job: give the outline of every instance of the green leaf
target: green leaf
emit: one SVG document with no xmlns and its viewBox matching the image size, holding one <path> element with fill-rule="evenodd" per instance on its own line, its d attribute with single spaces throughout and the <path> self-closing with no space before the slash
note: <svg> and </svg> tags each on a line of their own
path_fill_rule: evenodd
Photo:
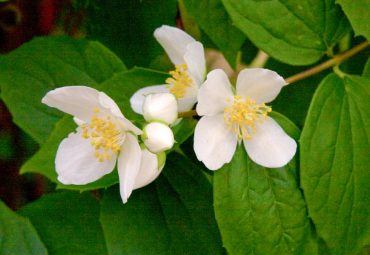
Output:
<svg viewBox="0 0 370 255">
<path fill-rule="evenodd" d="M 368 201 L 370 194 L 369 184 L 370 174 L 368 167 L 370 163 L 369 156 L 369 136 L 370 118 L 369 111 L 370 79 L 357 76 L 346 76 L 343 80 L 332 73 L 323 80 L 314 96 L 302 134 L 301 141 L 301 181 L 310 214 L 320 237 L 324 239 L 333 255 L 356 254 L 366 245 L 370 245 L 370 206 Z"/>
<path fill-rule="evenodd" d="M 127 204 L 123 205 L 117 187 L 109 189 L 105 194 L 102 201 L 101 215 L 100 219 L 106 239 L 109 254 L 212 254 L 222 254 L 223 250 L 212 207 L 212 191 L 209 183 L 195 165 L 182 156 L 173 153 L 168 156 L 168 160 L 162 174 L 153 184 L 133 192 Z"/>
<path fill-rule="evenodd" d="M 5 255 L 46 255 L 47 251 L 44 245 L 41 241 L 36 231 L 30 222 L 26 219 L 18 215 L 12 211 L 0 200 L 0 254 Z"/>
<path fill-rule="evenodd" d="M 348 0 L 336 0 L 336 4 L 337 2 L 342 8 L 344 12 L 348 18 L 354 30 L 356 35 L 362 35 L 368 39 L 366 40 L 370 40 L 370 28 L 369 30 L 370 18 L 369 12 L 370 6 L 370 1 L 366 0 L 358 0 L 354 1 Z"/>
<path fill-rule="evenodd" d="M 233 25 L 221 1 L 222 0 L 185 0 L 183 2 L 189 12 L 195 19 L 201 28 L 218 47 L 221 50 L 225 57 L 229 62 L 231 66 L 235 66 L 236 62 L 237 54 L 243 43 L 245 39 L 244 34 Z"/>
<path fill-rule="evenodd" d="M 39 143 L 43 143 L 49 135 L 55 123 L 59 120 L 62 115 L 61 113 L 42 104 L 41 99 L 47 92 L 57 87 L 71 85 L 85 85 L 93 87 L 111 77 L 117 72 L 125 70 L 125 66 L 115 55 L 102 45 L 96 42 L 91 42 L 84 40 L 77 40 L 66 37 L 41 37 L 33 40 L 10 53 L 0 58 L 0 74 L 1 96 L 13 116 L 13 121 Z"/>
<path fill-rule="evenodd" d="M 317 245 L 312 236 L 310 222 L 308 218 L 303 195 L 299 188 L 297 163 L 295 158 L 287 165 L 281 168 L 269 169 L 258 165 L 249 159 L 242 144 L 240 144 L 231 162 L 215 172 L 213 180 L 214 192 L 214 205 L 216 217 L 221 233 L 224 245 L 230 254 L 252 254 L 257 255 L 274 254 L 278 255 L 283 254 L 317 254 Z M 275 113 L 271 116 L 280 123 L 287 133 L 296 139 L 299 137 L 299 131 L 295 125 L 281 115 Z"/>
<path fill-rule="evenodd" d="M 88 37 L 97 39 L 112 49 L 117 55 L 123 59 L 128 67 L 132 67 L 136 65 L 148 67 L 151 61 L 163 52 L 160 46 L 153 37 L 154 30 L 164 24 L 175 26 L 177 11 L 177 0 L 153 0 L 149 1 L 135 0 L 113 0 L 108 2 L 102 1 L 95 1 L 95 4 L 87 8 L 88 26 Z"/>
<path fill-rule="evenodd" d="M 87 254 L 92 255 L 102 255 L 107 254 L 103 233 L 99 221 L 99 204 L 97 200 L 87 193 L 80 194 L 76 192 L 63 192 L 44 196 L 40 199 L 28 205 L 20 210 L 21 214 L 28 217 L 35 226 L 46 245 L 50 254 L 57 255 L 64 255 L 68 254 L 79 255 L 83 255 Z"/>
<path fill-rule="evenodd" d="M 350 28 L 348 22 L 338 6 L 335 5 L 334 0 L 284 0 L 254 1 L 222 0 L 229 14 L 237 27 L 247 35 L 250 40 L 263 50 L 273 57 L 283 62 L 295 65 L 304 65 L 313 63 L 317 61 L 324 55 L 326 51 L 332 48 L 335 44 Z"/>
</svg>

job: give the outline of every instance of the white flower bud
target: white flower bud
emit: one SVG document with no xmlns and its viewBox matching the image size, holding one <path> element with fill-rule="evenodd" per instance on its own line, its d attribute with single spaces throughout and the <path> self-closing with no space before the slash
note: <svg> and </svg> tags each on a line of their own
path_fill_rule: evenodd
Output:
<svg viewBox="0 0 370 255">
<path fill-rule="evenodd" d="M 143 141 L 146 146 L 151 152 L 156 153 L 171 149 L 174 143 L 175 142 L 173 133 L 171 129 L 165 124 L 158 122 L 153 122 L 148 124 L 144 127 L 142 137 Z"/>
<path fill-rule="evenodd" d="M 149 122 L 158 120 L 166 123 L 170 125 L 176 121 L 178 108 L 177 107 L 177 101 L 174 95 L 170 93 L 156 93 L 152 94 L 148 94 L 145 98 L 143 105 L 143 115 L 146 121 Z"/>
</svg>

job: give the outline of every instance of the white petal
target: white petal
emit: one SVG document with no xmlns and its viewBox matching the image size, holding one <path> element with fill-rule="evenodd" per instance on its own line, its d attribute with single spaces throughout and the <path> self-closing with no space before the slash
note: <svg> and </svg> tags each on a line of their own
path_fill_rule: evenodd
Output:
<svg viewBox="0 0 370 255">
<path fill-rule="evenodd" d="M 187 89 L 185 94 L 183 98 L 179 98 L 178 101 L 178 110 L 179 112 L 183 112 L 191 110 L 197 101 L 198 88 L 194 83 L 193 86 L 188 88 Z"/>
<path fill-rule="evenodd" d="M 166 25 L 164 25 L 154 31 L 154 35 L 156 39 L 161 45 L 164 49 L 172 62 L 176 65 L 185 63 L 184 56 L 187 50 L 187 45 L 196 41 L 192 37 L 182 30 L 175 27 L 171 27 Z"/>
<path fill-rule="evenodd" d="M 97 180 L 103 176 L 111 172 L 114 168 L 116 160 L 116 154 L 109 160 L 100 163 L 95 157 L 95 150 L 90 143 L 90 139 L 86 139 L 82 137 L 80 128 L 77 133 L 70 133 L 68 137 L 63 140 L 60 144 L 57 151 L 55 163 L 59 181 L 64 184 L 73 184 L 78 185 L 90 183 Z"/>
<path fill-rule="evenodd" d="M 287 84 L 284 79 L 275 72 L 267 69 L 259 68 L 251 68 L 249 69 L 245 69 L 240 72 L 237 79 L 236 86 L 237 95 L 240 95 L 245 97 L 249 97 L 253 99 L 258 103 L 266 103 L 270 102 L 275 99 L 280 92 L 281 88 Z"/>
<path fill-rule="evenodd" d="M 184 56 L 185 63 L 187 64 L 188 70 L 188 71 L 196 86 L 199 87 L 203 83 L 205 75 L 205 70 L 206 66 L 205 61 L 205 57 L 203 45 L 199 42 L 194 42 L 187 45 L 187 50 Z"/>
<path fill-rule="evenodd" d="M 168 85 L 156 85 L 154 86 L 150 86 L 142 88 L 137 91 L 131 96 L 130 101 L 131 107 L 135 113 L 143 114 L 143 105 L 145 98 L 145 96 L 150 94 L 157 93 L 169 93 L 169 90 Z"/>
<path fill-rule="evenodd" d="M 198 160 L 203 161 L 207 168 L 211 170 L 216 170 L 222 167 L 226 163 L 230 162 L 235 152 L 237 144 L 237 135 L 233 133 L 228 130 L 223 118 L 223 114 L 212 116 L 205 116 L 200 119 L 195 129 L 194 138 L 194 150 Z"/>
<path fill-rule="evenodd" d="M 42 102 L 47 105 L 58 109 L 64 112 L 72 115 L 84 121 L 90 121 L 94 109 L 100 107 L 99 98 L 99 91 L 89 87 L 83 86 L 68 86 L 59 88 L 50 91 L 43 97 Z"/>
<path fill-rule="evenodd" d="M 110 113 L 118 117 L 124 117 L 122 113 L 117 105 L 114 101 L 113 99 L 112 99 L 107 95 L 103 92 L 99 92 L 99 102 L 101 106 L 105 108 L 110 110 Z"/>
<path fill-rule="evenodd" d="M 228 100 L 232 100 L 233 95 L 230 82 L 227 76 L 222 69 L 217 69 L 210 72 L 207 76 L 206 80 L 199 90 L 198 95 L 198 103 L 196 108 L 198 115 L 206 115 L 210 116 L 218 114 L 223 113 L 224 109 L 229 105 Z"/>
<path fill-rule="evenodd" d="M 135 180 L 139 172 L 140 167 L 141 155 L 141 150 L 137 138 L 133 135 L 127 132 L 125 141 L 122 145 L 120 154 L 118 158 L 118 163 L 117 167 L 119 176 L 120 184 L 120 192 L 123 203 L 126 203 L 134 188 Z"/>
<path fill-rule="evenodd" d="M 146 95 L 143 106 L 143 111 L 144 119 L 148 122 L 159 120 L 164 122 L 168 124 L 168 125 L 172 124 L 176 121 L 178 113 L 177 101 L 175 96 L 170 93 L 156 93 L 152 94 Z"/>
<path fill-rule="evenodd" d="M 253 134 L 251 139 L 244 140 L 244 145 L 247 152 L 250 158 L 256 163 L 265 167 L 272 168 L 276 168 L 281 167 L 285 165 L 292 159 L 296 152 L 297 146 L 295 140 L 288 136 L 275 120 L 269 117 L 268 116 L 268 120 L 261 124 L 262 123 L 256 124 L 257 132 Z"/>
<path fill-rule="evenodd" d="M 135 181 L 134 189 L 137 189 L 147 185 L 153 181 L 158 177 L 162 170 L 164 166 L 164 164 L 161 165 L 160 169 L 158 169 L 158 159 L 156 154 L 152 153 L 148 150 L 143 148 L 142 152 L 141 163 L 140 169 Z"/>
</svg>

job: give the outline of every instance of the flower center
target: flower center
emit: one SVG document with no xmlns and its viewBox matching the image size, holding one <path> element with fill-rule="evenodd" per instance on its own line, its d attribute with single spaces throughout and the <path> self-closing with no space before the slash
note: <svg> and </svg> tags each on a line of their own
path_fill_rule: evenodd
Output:
<svg viewBox="0 0 370 255">
<path fill-rule="evenodd" d="M 270 111 L 271 113 L 271 107 L 265 105 L 264 103 L 260 104 L 256 104 L 256 101 L 250 98 L 243 98 L 240 96 L 234 96 L 231 106 L 224 109 L 224 121 L 228 126 L 229 130 L 238 135 L 238 139 L 249 139 L 252 137 L 252 133 L 256 133 L 256 129 L 255 125 L 257 122 L 262 123 L 267 120 L 267 116 Z"/>
<path fill-rule="evenodd" d="M 124 133 L 118 128 L 116 123 L 112 121 L 111 117 L 109 116 L 102 117 L 98 116 L 99 109 L 94 109 L 94 113 L 97 114 L 92 116 L 90 123 L 81 125 L 82 131 L 82 137 L 91 140 L 91 144 L 95 149 L 95 157 L 98 161 L 102 162 L 106 160 L 110 160 L 114 154 L 117 154 L 120 150 L 120 149 L 125 137 Z"/>
<path fill-rule="evenodd" d="M 169 72 L 169 73 L 172 77 L 166 79 L 165 83 L 169 84 L 168 87 L 169 88 L 171 93 L 178 99 L 182 98 L 185 96 L 187 88 L 191 87 L 193 82 L 193 80 L 189 77 L 187 65 L 185 64 L 175 65 L 175 70 Z"/>
</svg>

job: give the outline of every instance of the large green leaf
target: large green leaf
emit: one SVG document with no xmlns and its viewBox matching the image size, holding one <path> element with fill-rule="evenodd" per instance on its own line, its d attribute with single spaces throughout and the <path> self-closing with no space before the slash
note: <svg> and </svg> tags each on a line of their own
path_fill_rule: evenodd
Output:
<svg viewBox="0 0 370 255">
<path fill-rule="evenodd" d="M 220 49 L 233 67 L 236 63 L 237 54 L 243 43 L 245 39 L 245 37 L 232 23 L 221 1 L 222 0 L 185 0 L 184 3 L 186 7 L 189 12 L 195 19 L 198 24 Z"/>
<path fill-rule="evenodd" d="M 14 122 L 24 130 L 39 143 L 43 143 L 49 135 L 54 125 L 62 115 L 61 113 L 42 104 L 40 99 L 49 91 L 57 87 L 69 85 L 85 85 L 93 87 L 112 77 L 116 73 L 125 69 L 124 65 L 115 55 L 102 45 L 96 42 L 91 42 L 84 40 L 77 40 L 66 37 L 41 37 L 35 39 L 10 53 L 0 58 L 0 76 L 1 96 L 8 108 L 12 114 Z"/>
<path fill-rule="evenodd" d="M 37 233 L 31 223 L 26 219 L 20 216 L 13 212 L 0 200 L 0 254 L 5 255 L 46 255 L 47 253 L 46 249 L 39 237 Z"/>
<path fill-rule="evenodd" d="M 64 192 L 47 195 L 21 209 L 20 213 L 30 219 L 35 226 L 48 249 L 50 255 L 64 255 L 68 254 L 72 255 L 102 255 L 107 254 L 104 236 L 99 221 L 99 204 L 97 200 L 88 193 L 80 194 L 76 192 Z"/>
<path fill-rule="evenodd" d="M 301 137 L 301 181 L 310 214 L 315 224 L 318 234 L 324 239 L 332 254 L 339 255 L 357 254 L 364 246 L 370 244 L 370 205 L 368 200 L 370 196 L 369 182 L 370 178 L 369 139 L 370 116 L 369 111 L 370 79 L 357 76 L 346 76 L 343 80 L 332 73 L 322 81 L 313 99 Z"/>
<path fill-rule="evenodd" d="M 154 30 L 164 24 L 175 26 L 177 11 L 177 0 L 153 0 L 149 1 L 135 0 L 112 0 L 110 1 L 96 1 L 87 8 L 88 37 L 97 39 L 112 49 L 117 55 L 123 59 L 128 67 L 132 67 L 136 65 L 148 67 L 152 60 L 163 52 L 160 46 L 153 37 Z"/>
<path fill-rule="evenodd" d="M 54 129 L 48 138 L 37 153 L 23 165 L 20 172 L 23 174 L 28 172 L 39 173 L 47 177 L 54 182 L 58 183 L 58 188 L 65 188 L 78 190 L 82 191 L 87 190 L 92 190 L 105 187 L 110 186 L 118 182 L 118 177 L 116 171 L 91 184 L 85 185 L 63 185 L 57 181 L 57 177 L 54 166 L 55 156 L 59 145 L 62 140 L 67 137 L 70 132 L 74 131 L 77 127 L 70 116 L 65 116 L 56 124 Z M 155 84 L 161 84 L 168 74 L 141 68 L 135 68 L 129 71 L 124 71 L 116 74 L 110 79 L 96 86 L 99 89 L 103 91 L 113 98 L 126 116 L 131 120 L 141 121 L 142 117 L 132 111 L 130 107 L 129 99 L 136 90 L 142 87 Z M 178 130 L 179 136 L 176 136 L 177 140 L 180 142 L 190 135 L 184 131 Z M 187 121 L 182 124 L 185 128 L 189 128 L 194 125 Z"/>
<path fill-rule="evenodd" d="M 283 62 L 295 65 L 302 65 L 314 63 L 320 59 L 324 53 L 334 45 L 350 28 L 348 22 L 338 6 L 335 5 L 335 0 L 302 0 L 298 1 L 294 0 L 267 0 L 263 1 L 235 0 L 222 0 L 229 14 L 237 27 L 245 33 L 253 43 L 273 57 Z"/>
<path fill-rule="evenodd" d="M 243 145 L 239 145 L 231 162 L 219 170 L 215 172 L 213 180 L 214 190 L 214 206 L 217 219 L 225 247 L 230 254 L 250 254 L 257 255 L 274 254 L 278 255 L 283 254 L 317 254 L 317 245 L 312 236 L 311 229 L 302 193 L 299 187 L 296 159 L 292 160 L 287 166 L 275 169 L 270 169 L 257 165 L 248 158 Z M 293 138 L 298 139 L 299 131 L 294 125 L 281 115 L 272 115 Z"/>
<path fill-rule="evenodd" d="M 336 0 L 336 1 L 342 8 L 344 12 L 347 16 L 357 36 L 358 35 L 362 35 L 368 39 L 366 40 L 370 40 L 370 31 L 369 27 L 370 21 L 370 17 L 369 13 L 370 7 L 370 1 L 366 0 L 358 0 L 354 1 L 348 0 Z"/>
<path fill-rule="evenodd" d="M 134 191 L 127 204 L 123 205 L 117 188 L 112 188 L 105 192 L 102 202 L 101 221 L 107 243 L 109 254 L 198 254 L 222 254 L 223 250 L 212 207 L 212 191 L 209 183 L 195 165 L 182 156 L 172 152 L 168 157 L 165 169 L 159 178 L 152 184 L 139 190 Z"/>
</svg>

